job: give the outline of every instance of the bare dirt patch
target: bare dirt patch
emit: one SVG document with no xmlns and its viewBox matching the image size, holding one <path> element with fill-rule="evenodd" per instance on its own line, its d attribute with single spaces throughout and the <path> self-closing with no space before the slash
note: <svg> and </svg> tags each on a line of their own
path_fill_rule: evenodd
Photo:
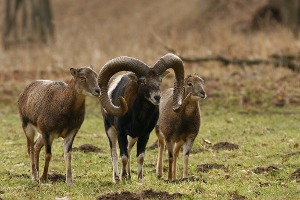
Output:
<svg viewBox="0 0 300 200">
<path fill-rule="evenodd" d="M 85 153 L 92 152 L 99 153 L 103 151 L 99 148 L 90 144 L 84 144 L 82 145 L 81 146 L 72 148 L 72 151 L 80 151 Z"/>
<path fill-rule="evenodd" d="M 149 164 L 144 164 L 144 167 L 155 168 L 156 166 L 157 165 L 151 163 Z"/>
<path fill-rule="evenodd" d="M 197 165 L 197 171 L 206 173 L 207 172 L 213 169 L 221 169 L 227 171 L 228 169 L 224 166 L 226 165 L 214 163 L 212 164 L 203 164 Z"/>
<path fill-rule="evenodd" d="M 227 142 L 220 142 L 218 143 L 213 145 L 212 148 L 214 150 L 218 150 L 216 151 L 223 150 L 234 150 L 239 149 L 239 146 L 235 144 Z"/>
<path fill-rule="evenodd" d="M 240 195 L 236 192 L 231 192 L 230 194 L 229 192 L 230 200 L 242 200 L 246 199 L 246 197 L 242 195 Z"/>
<path fill-rule="evenodd" d="M 300 155 L 300 151 L 295 151 L 297 152 L 291 152 L 285 155 L 288 157 L 298 155 Z M 298 148 L 299 144 L 297 142 L 294 146 L 294 148 Z"/>
<path fill-rule="evenodd" d="M 267 187 L 271 186 L 271 183 L 267 182 L 261 183 L 263 182 L 259 182 L 259 186 L 262 187 Z"/>
<path fill-rule="evenodd" d="M 53 174 L 48 174 L 48 180 L 50 180 L 52 182 L 64 182 L 66 178 L 65 175 L 60 174 L 56 173 L 51 173 Z M 10 179 L 15 178 L 24 178 L 29 179 L 31 178 L 30 175 L 26 174 L 9 174 L 9 177 Z"/>
<path fill-rule="evenodd" d="M 158 148 L 158 141 L 156 140 L 153 144 L 148 147 L 148 149 L 153 150 Z"/>
<path fill-rule="evenodd" d="M 9 177 L 10 179 L 15 178 L 28 178 L 29 180 L 30 176 L 27 174 L 9 174 Z"/>
<path fill-rule="evenodd" d="M 99 200 L 114 200 L 118 199 L 127 200 L 132 200 L 151 199 L 160 199 L 173 200 L 173 199 L 182 197 L 182 194 L 178 193 L 170 194 L 168 192 L 160 191 L 155 191 L 151 189 L 152 190 L 145 190 L 140 194 L 132 193 L 128 191 L 126 191 L 119 193 L 112 193 L 101 196 L 96 199 Z"/>
<path fill-rule="evenodd" d="M 253 173 L 258 174 L 269 173 L 274 171 L 278 171 L 279 169 L 277 167 L 273 166 L 269 166 L 267 167 L 258 167 L 252 170 Z"/>
<path fill-rule="evenodd" d="M 193 154 L 201 153 L 206 151 L 208 150 L 203 148 L 199 148 L 197 149 L 193 149 L 189 152 Z"/>
<path fill-rule="evenodd" d="M 51 173 L 53 174 L 48 174 L 48 180 L 50 180 L 52 182 L 64 182 L 66 178 L 65 175 L 60 174 L 56 173 Z"/>
<path fill-rule="evenodd" d="M 294 172 L 291 174 L 291 178 L 296 180 L 296 182 L 300 182 L 300 168 L 298 169 Z"/>
</svg>

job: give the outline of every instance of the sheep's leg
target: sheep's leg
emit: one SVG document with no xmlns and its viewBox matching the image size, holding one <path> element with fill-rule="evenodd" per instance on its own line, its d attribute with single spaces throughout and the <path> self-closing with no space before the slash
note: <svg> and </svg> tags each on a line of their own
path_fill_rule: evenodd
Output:
<svg viewBox="0 0 300 200">
<path fill-rule="evenodd" d="M 173 159 L 173 155 L 174 143 L 170 141 L 166 141 L 166 145 L 168 150 L 168 159 L 169 163 L 168 168 L 168 180 L 172 180 L 172 171 Z"/>
<path fill-rule="evenodd" d="M 138 138 L 133 138 L 129 136 L 127 136 L 128 142 L 128 160 L 126 168 L 127 173 L 127 177 L 130 181 L 131 177 L 131 151 Z"/>
<path fill-rule="evenodd" d="M 146 147 L 149 137 L 149 135 L 150 133 L 147 134 L 139 138 L 137 142 L 137 158 L 138 170 L 137 175 L 138 173 L 138 181 L 140 181 L 141 182 L 143 178 L 143 172 L 144 156 Z"/>
<path fill-rule="evenodd" d="M 188 176 L 188 166 L 189 154 L 193 144 L 194 140 L 195 139 L 188 139 L 185 143 L 183 147 L 183 178 L 187 178 Z"/>
<path fill-rule="evenodd" d="M 39 133 L 37 140 L 35 141 L 34 150 L 34 161 L 38 177 L 39 177 L 39 157 L 41 149 L 44 145 L 44 141 L 42 135 Z"/>
<path fill-rule="evenodd" d="M 177 161 L 178 155 L 181 148 L 184 142 L 182 141 L 178 141 L 180 142 L 176 142 L 174 146 L 173 152 L 173 156 L 172 171 L 172 178 L 173 180 L 176 179 L 176 175 Z"/>
<path fill-rule="evenodd" d="M 115 128 L 113 127 L 109 127 L 106 132 L 110 142 L 111 154 L 112 161 L 113 167 L 113 180 L 115 183 L 119 183 L 120 180 L 118 170 L 118 161 L 117 144 L 117 133 Z"/>
<path fill-rule="evenodd" d="M 34 160 L 34 142 L 35 130 L 30 126 L 32 125 L 27 124 L 27 126 L 23 125 L 23 129 L 25 133 L 27 140 L 27 149 L 28 155 L 30 158 L 31 172 L 32 180 L 37 181 L 38 179 L 38 174 L 36 168 L 36 166 Z"/>
<path fill-rule="evenodd" d="M 41 181 L 42 183 L 47 181 L 48 175 L 48 170 L 50 161 L 52 156 L 52 152 L 51 148 L 52 144 L 54 138 L 50 137 L 50 135 L 46 134 L 45 134 L 43 138 L 44 138 L 45 152 L 45 161 L 44 170 L 42 175 L 40 179 L 40 183 Z"/>
<path fill-rule="evenodd" d="M 118 140 L 120 151 L 121 158 L 122 162 L 122 171 L 121 176 L 123 179 L 127 177 L 127 173 L 126 170 L 128 162 L 128 148 L 127 150 L 128 144 L 127 137 L 125 133 L 123 132 L 119 132 L 118 135 Z"/>
<path fill-rule="evenodd" d="M 162 133 L 159 129 L 159 126 L 156 126 L 155 128 L 155 132 L 158 138 L 158 155 L 157 162 L 156 173 L 158 178 L 161 178 L 162 177 L 163 167 L 162 162 L 163 152 L 165 144 L 164 137 Z"/>
<path fill-rule="evenodd" d="M 72 184 L 73 180 L 72 177 L 71 160 L 72 150 L 72 146 L 75 136 L 78 131 L 77 129 L 68 134 L 70 135 L 68 135 L 65 139 L 64 137 L 64 157 L 66 165 L 66 183 L 68 184 Z"/>
</svg>

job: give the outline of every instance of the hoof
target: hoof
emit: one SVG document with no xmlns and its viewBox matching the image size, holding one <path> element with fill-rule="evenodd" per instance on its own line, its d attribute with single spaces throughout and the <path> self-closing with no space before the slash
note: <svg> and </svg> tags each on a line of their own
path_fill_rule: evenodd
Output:
<svg viewBox="0 0 300 200">
<path fill-rule="evenodd" d="M 73 184 L 73 180 L 72 179 L 68 179 L 65 181 L 67 184 L 68 185 L 72 185 Z"/>
<path fill-rule="evenodd" d="M 120 178 L 117 176 L 116 176 L 113 181 L 115 182 L 113 183 L 119 184 L 120 182 Z"/>
<path fill-rule="evenodd" d="M 33 175 L 31 178 L 32 180 L 38 182 L 39 180 L 38 176 Z"/>
<path fill-rule="evenodd" d="M 141 183 L 143 182 L 143 178 L 138 178 L 138 182 Z"/>
<path fill-rule="evenodd" d="M 46 183 L 47 182 L 47 178 L 42 177 L 39 179 L 39 183 L 42 184 Z"/>
</svg>

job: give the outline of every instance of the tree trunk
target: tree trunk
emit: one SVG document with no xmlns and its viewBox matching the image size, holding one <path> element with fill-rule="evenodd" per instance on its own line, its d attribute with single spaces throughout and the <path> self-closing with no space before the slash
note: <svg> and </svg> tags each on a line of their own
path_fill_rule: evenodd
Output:
<svg viewBox="0 0 300 200">
<path fill-rule="evenodd" d="M 21 43 L 41 42 L 45 44 L 54 39 L 54 30 L 53 17 L 51 7 L 50 0 L 6 0 L 5 3 L 4 28 L 2 37 L 3 47 L 6 49 L 13 45 L 17 45 Z"/>
</svg>

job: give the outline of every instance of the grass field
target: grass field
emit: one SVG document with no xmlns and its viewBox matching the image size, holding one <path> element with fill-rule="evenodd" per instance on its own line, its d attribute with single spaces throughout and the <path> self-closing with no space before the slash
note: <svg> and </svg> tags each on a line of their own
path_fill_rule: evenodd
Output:
<svg viewBox="0 0 300 200">
<path fill-rule="evenodd" d="M 183 163 L 181 153 L 178 165 L 178 180 L 167 183 L 167 154 L 164 155 L 164 173 L 162 179 L 157 179 L 155 172 L 157 149 L 147 149 L 145 158 L 143 183 L 137 181 L 137 167 L 134 148 L 132 154 L 132 181 L 123 181 L 117 185 L 112 182 L 112 167 L 108 140 L 104 131 L 98 99 L 87 98 L 86 117 L 72 147 L 79 149 L 90 145 L 90 150 L 101 149 L 95 152 L 73 151 L 72 164 L 74 184 L 69 187 L 65 182 L 65 165 L 63 157 L 63 139 L 55 139 L 53 146 L 53 154 L 49 170 L 49 181 L 45 184 L 40 184 L 31 180 L 29 162 L 26 149 L 26 142 L 17 110 L 17 97 L 27 84 L 37 79 L 70 80 L 69 68 L 92 64 L 97 73 L 109 59 L 122 55 L 133 56 L 152 66 L 161 56 L 167 53 L 166 46 L 175 49 L 178 54 L 188 57 L 211 57 L 220 55 L 230 58 L 254 59 L 258 58 L 267 59 L 274 55 L 289 55 L 297 57 L 299 65 L 300 39 L 294 37 L 291 31 L 281 26 L 271 28 L 258 32 L 244 32 L 239 30 L 246 26 L 256 8 L 263 4 L 267 0 L 249 0 L 249 5 L 238 0 L 223 1 L 217 9 L 205 14 L 204 7 L 208 7 L 212 1 L 189 0 L 185 1 L 164 0 L 159 3 L 145 0 L 131 0 L 124 2 L 105 0 L 76 1 L 72 0 L 52 0 L 56 31 L 55 43 L 46 45 L 26 44 L 16 45 L 7 50 L 0 49 L 0 142 L 1 161 L 0 166 L 0 199 L 59 199 L 64 200 L 87 199 L 139 199 L 143 198 L 164 199 L 299 199 L 300 193 L 300 80 L 300 74 L 285 68 L 268 65 L 238 66 L 230 65 L 224 66 L 219 62 L 196 63 L 185 63 L 185 74 L 196 73 L 203 77 L 208 98 L 200 101 L 202 118 L 202 125 L 190 156 L 189 171 L 190 178 L 182 180 L 181 175 Z M 169 75 L 163 81 L 162 90 L 173 85 L 173 76 Z M 153 132 L 148 143 L 149 148 L 157 139 Z M 40 162 L 42 168 L 44 159 L 43 149 Z M 3 26 L 0 20 L 0 31 Z"/>
<path fill-rule="evenodd" d="M 74 183 L 71 187 L 66 185 L 64 181 L 65 166 L 63 156 L 62 140 L 56 139 L 53 146 L 53 156 L 50 165 L 50 181 L 46 184 L 39 184 L 31 180 L 30 175 L 29 159 L 26 152 L 25 138 L 21 128 L 19 119 L 15 108 L 2 110 L 1 114 L 6 117 L 1 119 L 1 133 L 0 138 L 3 142 L 0 148 L 2 155 L 0 169 L 0 193 L 2 199 L 95 199 L 100 196 L 110 193 L 128 191 L 139 194 L 144 190 L 166 191 L 170 194 L 177 193 L 182 194 L 181 199 L 298 199 L 300 189 L 299 182 L 290 175 L 300 167 L 299 137 L 300 121 L 299 108 L 294 107 L 278 108 L 269 108 L 247 111 L 241 108 L 225 108 L 202 102 L 202 125 L 200 133 L 195 142 L 190 158 L 189 173 L 190 177 L 187 181 L 180 179 L 182 170 L 182 159 L 179 159 L 178 181 L 167 183 L 167 155 L 164 156 L 164 166 L 165 170 L 162 181 L 157 179 L 155 173 L 155 168 L 157 153 L 157 149 L 152 150 L 148 149 L 146 153 L 144 172 L 145 176 L 142 183 L 138 183 L 136 174 L 137 166 L 134 157 L 132 164 L 133 176 L 131 181 L 124 181 L 117 185 L 112 182 L 112 173 L 108 141 L 103 128 L 102 118 L 98 109 L 98 102 L 94 99 L 89 99 L 86 119 L 72 147 L 78 147 L 84 144 L 90 144 L 101 149 L 101 152 L 93 152 L 85 153 L 77 150 L 73 154 L 73 167 Z M 222 142 L 226 142 L 238 145 L 239 149 L 227 150 L 214 150 L 213 145 Z M 156 136 L 152 133 L 148 146 L 156 140 Z M 136 155 L 134 149 L 131 155 Z M 211 164 L 210 168 L 204 164 Z M 197 165 L 204 165 L 201 169 Z"/>
</svg>

